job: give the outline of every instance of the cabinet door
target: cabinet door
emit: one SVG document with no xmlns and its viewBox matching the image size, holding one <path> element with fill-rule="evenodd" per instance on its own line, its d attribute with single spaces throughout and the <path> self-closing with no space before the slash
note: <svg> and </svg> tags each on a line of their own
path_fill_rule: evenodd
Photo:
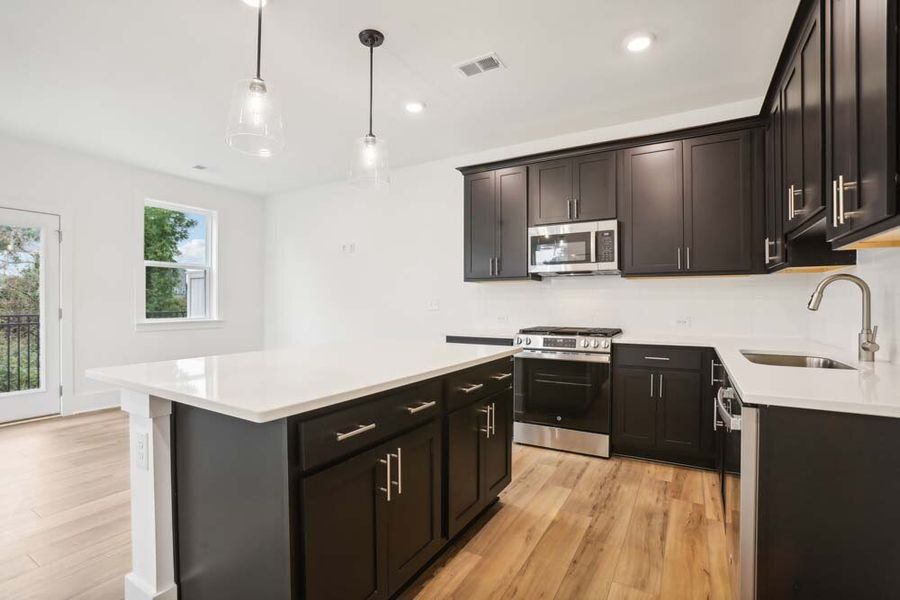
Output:
<svg viewBox="0 0 900 600">
<path fill-rule="evenodd" d="M 529 166 L 529 225 L 539 225 L 573 221 L 572 164 L 571 158 L 534 164 Z"/>
<path fill-rule="evenodd" d="M 750 272 L 753 266 L 753 202 L 751 136 L 749 130 L 684 140 L 685 270 L 704 273 L 719 273 Z"/>
<path fill-rule="evenodd" d="M 435 555 L 443 543 L 441 528 L 441 424 L 438 419 L 388 443 L 389 451 L 396 456 L 392 465 L 396 472 L 392 476 L 397 484 L 393 490 L 391 501 L 387 504 L 388 518 L 388 580 L 391 595 L 395 592 Z"/>
<path fill-rule="evenodd" d="M 616 152 L 605 152 L 577 158 L 573 160 L 573 194 L 575 201 L 573 208 L 575 220 L 589 220 L 612 219 L 616 218 Z"/>
<path fill-rule="evenodd" d="M 624 264 L 623 271 L 628 274 L 679 272 L 683 266 L 684 224 L 682 142 L 678 141 L 628 149 L 622 152 L 623 170 L 619 216 L 622 223 Z"/>
<path fill-rule="evenodd" d="M 785 210 L 784 216 L 786 233 L 792 230 L 800 223 L 802 214 L 798 208 L 802 206 L 803 184 L 802 78 L 799 59 L 789 70 L 782 93 L 783 151 L 783 179 L 781 192 L 784 196 Z"/>
<path fill-rule="evenodd" d="M 658 428 L 657 447 L 659 451 L 674 458 L 682 456 L 698 456 L 701 452 L 702 427 L 710 424 L 702 419 L 702 381 L 700 372 L 686 371 L 666 371 L 660 373 L 658 379 L 658 393 L 659 397 L 658 414 Z"/>
<path fill-rule="evenodd" d="M 614 417 L 612 444 L 614 451 L 651 451 L 656 447 L 657 425 L 657 397 L 658 389 L 656 372 L 646 369 L 618 367 L 614 369 L 613 393 Z"/>
<path fill-rule="evenodd" d="M 341 600 L 388 598 L 387 562 L 386 497 L 381 489 L 387 486 L 386 465 L 381 462 L 386 456 L 385 447 L 378 447 L 302 480 L 303 531 L 302 540 L 305 565 L 305 597 L 311 600 L 328 599 Z"/>
<path fill-rule="evenodd" d="M 765 265 L 767 269 L 772 269 L 784 263 L 786 259 L 784 232 L 784 196 L 781 192 L 784 188 L 782 184 L 782 118 L 780 98 L 777 98 L 773 107 L 766 132 L 766 238 L 763 242 L 768 245 L 766 254 L 768 261 Z"/>
<path fill-rule="evenodd" d="M 485 402 L 485 406 L 490 406 L 492 411 L 492 430 L 489 438 L 485 439 L 483 446 L 483 467 L 485 491 L 485 498 L 488 502 L 502 491 L 511 480 L 512 429 L 513 407 L 512 387 L 489 398 Z"/>
<path fill-rule="evenodd" d="M 896 194 L 892 180 L 895 169 L 891 162 L 889 115 L 889 70 L 887 63 L 891 56 L 888 47 L 890 20 L 885 18 L 888 2 L 881 0 L 862 2 L 851 0 L 828 0 L 826 4 L 826 119 L 827 150 L 826 173 L 828 204 L 827 211 L 828 239 L 833 240 L 860 230 L 896 213 Z"/>
<path fill-rule="evenodd" d="M 447 469 L 448 535 L 452 537 L 474 518 L 486 504 L 483 484 L 483 473 L 482 448 L 486 439 L 487 411 L 484 402 L 476 402 L 450 413 L 447 419 Z"/>
<path fill-rule="evenodd" d="M 464 278 L 468 280 L 489 279 L 493 277 L 493 262 L 496 255 L 496 212 L 495 189 L 495 171 L 466 176 L 464 180 L 465 188 L 464 217 Z"/>
<path fill-rule="evenodd" d="M 784 125 L 785 197 L 786 232 L 790 232 L 824 207 L 824 197 L 822 191 L 824 155 L 824 145 L 822 43 L 820 13 L 816 8 L 808 22 L 800 39 L 800 43 L 784 84 L 782 97 Z"/>
<path fill-rule="evenodd" d="M 527 197 L 527 167 L 521 166 L 496 171 L 496 193 L 498 217 L 497 234 L 497 276 L 504 278 L 525 278 L 528 274 Z"/>
</svg>

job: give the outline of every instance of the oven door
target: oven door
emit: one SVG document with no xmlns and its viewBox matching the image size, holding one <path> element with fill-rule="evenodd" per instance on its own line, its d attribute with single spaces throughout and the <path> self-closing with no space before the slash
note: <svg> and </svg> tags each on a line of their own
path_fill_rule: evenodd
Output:
<svg viewBox="0 0 900 600">
<path fill-rule="evenodd" d="M 610 431 L 611 370 L 608 355 L 584 355 L 585 360 L 573 360 L 571 356 L 578 353 L 548 353 L 536 351 L 524 351 L 515 356 L 515 421 L 545 425 L 581 431 L 606 434 Z"/>
<path fill-rule="evenodd" d="M 529 272 L 536 273 L 587 272 L 597 270 L 597 224 L 592 222 L 529 228 Z"/>
</svg>

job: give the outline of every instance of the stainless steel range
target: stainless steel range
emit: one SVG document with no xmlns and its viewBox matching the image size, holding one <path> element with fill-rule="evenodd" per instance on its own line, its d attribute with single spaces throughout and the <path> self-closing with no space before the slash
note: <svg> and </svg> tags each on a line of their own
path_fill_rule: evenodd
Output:
<svg viewBox="0 0 900 600">
<path fill-rule="evenodd" d="M 609 457 L 610 410 L 611 402 L 611 358 L 612 338 L 621 333 L 620 329 L 561 327 L 535 327 L 521 330 L 514 341 L 521 350 L 515 356 L 514 405 L 514 442 L 604 457 Z"/>
</svg>

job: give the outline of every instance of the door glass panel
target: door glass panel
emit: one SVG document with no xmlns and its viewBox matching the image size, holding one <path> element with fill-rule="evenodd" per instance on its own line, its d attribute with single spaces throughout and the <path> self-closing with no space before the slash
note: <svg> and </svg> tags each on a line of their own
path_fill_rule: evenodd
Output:
<svg viewBox="0 0 900 600">
<path fill-rule="evenodd" d="M 0 392 L 33 390 L 41 387 L 40 341 L 41 285 L 41 230 L 37 228 L 0 225 Z"/>
<path fill-rule="evenodd" d="M 145 267 L 146 319 L 206 318 L 208 314 L 207 305 L 207 271 L 203 269 L 173 268 L 166 267 Z"/>
<path fill-rule="evenodd" d="M 535 236 L 531 237 L 531 259 L 533 265 L 545 265 L 583 263 L 591 263 L 591 232 L 558 234 Z"/>
</svg>

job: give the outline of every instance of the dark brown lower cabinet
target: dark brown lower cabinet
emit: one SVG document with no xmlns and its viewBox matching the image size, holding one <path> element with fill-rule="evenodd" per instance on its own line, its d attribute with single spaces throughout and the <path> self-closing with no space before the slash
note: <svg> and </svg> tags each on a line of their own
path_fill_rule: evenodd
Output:
<svg viewBox="0 0 900 600">
<path fill-rule="evenodd" d="M 712 429 L 712 407 L 710 376 L 707 367 L 713 363 L 704 350 L 643 346 L 620 346 L 619 358 L 614 352 L 612 453 L 693 465 L 710 468 L 714 466 L 714 437 Z M 648 366 L 635 366 L 652 362 L 662 365 L 693 365 L 694 368 L 671 368 Z"/>
<path fill-rule="evenodd" d="M 897 500 L 900 496 L 900 419 L 789 408 L 761 407 L 759 412 L 757 571 L 757 598 L 770 600 L 793 599 L 840 600 L 852 598 L 880 599 L 897 598 L 900 587 L 900 507 Z"/>
<path fill-rule="evenodd" d="M 512 390 L 509 388 L 482 400 L 474 402 L 449 414 L 447 421 L 447 453 L 448 475 L 447 503 L 448 537 L 453 537 L 475 518 L 511 480 L 512 404 Z"/>
<path fill-rule="evenodd" d="M 432 422 L 351 459 L 303 480 L 301 501 L 304 508 L 304 553 L 306 564 L 306 598 L 341 599 L 369 599 L 389 597 L 411 578 L 439 549 L 443 542 L 441 531 L 441 434 L 439 421 Z"/>
</svg>

